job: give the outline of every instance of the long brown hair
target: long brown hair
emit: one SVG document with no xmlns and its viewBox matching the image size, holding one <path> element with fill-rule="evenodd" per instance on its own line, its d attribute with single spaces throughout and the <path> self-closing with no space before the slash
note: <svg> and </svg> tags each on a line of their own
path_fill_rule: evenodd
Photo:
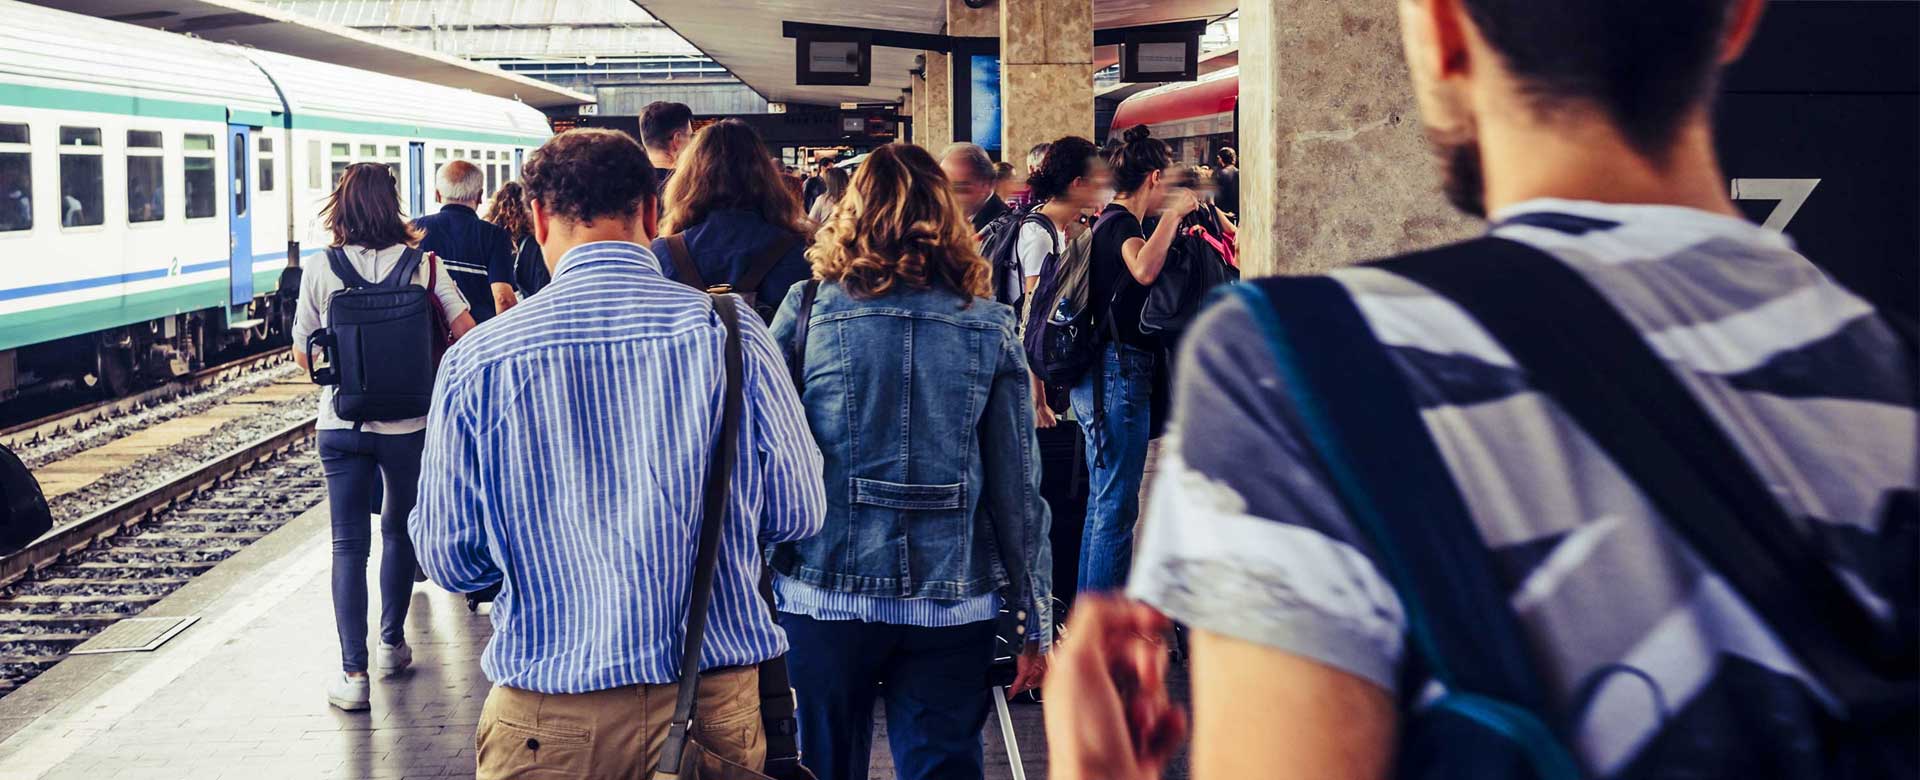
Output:
<svg viewBox="0 0 1920 780">
<path fill-rule="evenodd" d="M 406 221 L 400 207 L 398 184 L 388 166 L 378 163 L 356 163 L 346 168 L 337 186 L 327 199 L 321 211 L 324 227 L 332 233 L 331 246 L 357 245 L 376 251 L 397 244 L 415 245 L 422 234 Z"/>
<path fill-rule="evenodd" d="M 676 234 L 704 221 L 713 210 L 738 209 L 754 212 L 772 225 L 803 236 L 810 229 L 800 203 L 772 162 L 768 151 L 752 127 L 737 119 L 726 119 L 702 129 L 680 157 L 663 197 L 668 209 L 659 231 L 666 235 Z"/>
<path fill-rule="evenodd" d="M 895 143 L 875 149 L 853 176 L 851 184 L 816 237 L 816 244 L 807 252 L 817 278 L 838 283 L 855 297 L 870 298 L 886 294 L 898 285 L 914 290 L 939 286 L 969 299 L 991 296 L 990 269 L 978 250 L 972 229 L 934 158 L 921 147 Z"/>
<path fill-rule="evenodd" d="M 524 189 L 518 181 L 508 181 L 500 186 L 495 192 L 487 207 L 487 221 L 505 230 L 513 239 L 518 240 L 530 234 L 531 230 L 531 218 L 524 201 Z"/>
</svg>

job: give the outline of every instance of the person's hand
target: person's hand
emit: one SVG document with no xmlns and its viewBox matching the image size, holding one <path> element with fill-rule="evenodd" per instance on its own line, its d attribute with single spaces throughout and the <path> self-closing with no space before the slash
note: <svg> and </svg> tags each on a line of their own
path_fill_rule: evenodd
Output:
<svg viewBox="0 0 1920 780">
<path fill-rule="evenodd" d="M 1040 688 L 1046 676 L 1049 664 L 1047 655 L 1041 651 L 1038 643 L 1029 642 L 1016 660 L 1016 676 L 1007 693 L 1009 697 L 1017 695 L 1026 691 Z"/>
<path fill-rule="evenodd" d="M 1176 188 L 1168 192 L 1165 202 L 1162 218 L 1178 221 L 1199 208 L 1199 202 L 1192 189 L 1182 188 Z"/>
<path fill-rule="evenodd" d="M 1148 780 L 1157 778 L 1187 734 L 1187 714 L 1171 702 L 1164 683 L 1169 655 L 1161 640 L 1171 625 L 1166 618 L 1145 605 L 1110 596 L 1082 595 L 1076 600 L 1066 635 L 1056 652 L 1056 662 L 1045 684 L 1045 719 L 1053 780 Z"/>
<path fill-rule="evenodd" d="M 511 285 L 503 283 L 491 283 L 490 288 L 496 308 L 496 314 L 504 313 L 518 303 L 517 297 Z"/>
<path fill-rule="evenodd" d="M 1043 396 L 1035 396 L 1035 426 L 1040 429 L 1050 429 L 1055 427 L 1058 423 L 1057 417 Z"/>
</svg>

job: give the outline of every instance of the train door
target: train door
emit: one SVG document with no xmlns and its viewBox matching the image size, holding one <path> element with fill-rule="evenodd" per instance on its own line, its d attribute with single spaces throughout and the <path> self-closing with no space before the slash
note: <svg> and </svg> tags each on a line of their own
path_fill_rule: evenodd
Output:
<svg viewBox="0 0 1920 780">
<path fill-rule="evenodd" d="M 251 147 L 251 129 L 245 125 L 230 125 L 228 144 L 230 159 L 229 177 L 230 185 L 229 199 L 230 263 L 229 281 L 230 289 L 229 306 L 247 306 L 253 297 L 252 213 L 251 208 L 249 151 Z"/>
<path fill-rule="evenodd" d="M 425 214 L 427 181 L 424 148 L 424 143 L 416 141 L 409 144 L 408 163 L 410 191 L 409 214 L 417 217 Z"/>
<path fill-rule="evenodd" d="M 512 178 L 518 180 L 521 176 L 521 172 L 524 162 L 525 148 L 515 148 L 513 152 L 514 158 Z"/>
</svg>

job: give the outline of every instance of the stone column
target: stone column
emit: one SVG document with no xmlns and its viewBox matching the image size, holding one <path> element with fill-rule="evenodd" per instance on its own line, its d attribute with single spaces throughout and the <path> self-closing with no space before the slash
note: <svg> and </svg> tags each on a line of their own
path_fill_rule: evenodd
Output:
<svg viewBox="0 0 1920 780">
<path fill-rule="evenodd" d="M 1094 138 L 1092 0 L 1000 0 L 1004 8 L 1000 18 L 1003 158 L 1023 167 L 1026 151 L 1034 145 L 1068 135 Z"/>
<path fill-rule="evenodd" d="M 1328 3 L 1323 0 L 1274 0 L 1242 4 L 1240 28 L 1240 160 L 1241 174 L 1240 265 L 1247 275 L 1311 273 L 1473 235 L 1480 225 L 1454 211 L 1439 191 L 1438 167 L 1421 134 L 1399 36 L 1396 3 Z"/>
<path fill-rule="evenodd" d="M 921 112 L 916 117 L 916 143 L 936 154 L 953 140 L 953 116 L 950 83 L 949 54 L 929 51 L 925 53 L 926 76 L 916 84 L 924 89 L 917 90 L 916 109 Z"/>
</svg>

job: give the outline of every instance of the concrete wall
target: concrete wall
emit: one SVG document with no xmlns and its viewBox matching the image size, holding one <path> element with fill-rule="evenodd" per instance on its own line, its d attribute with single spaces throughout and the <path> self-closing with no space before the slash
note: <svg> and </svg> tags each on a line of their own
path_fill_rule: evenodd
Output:
<svg viewBox="0 0 1920 780">
<path fill-rule="evenodd" d="M 1399 36 L 1396 2 L 1330 3 L 1321 0 L 1276 0 L 1242 5 L 1240 67 L 1242 201 L 1241 264 L 1249 275 L 1310 273 L 1470 236 L 1481 226 L 1454 211 L 1439 192 L 1438 167 L 1420 131 Z"/>
</svg>

